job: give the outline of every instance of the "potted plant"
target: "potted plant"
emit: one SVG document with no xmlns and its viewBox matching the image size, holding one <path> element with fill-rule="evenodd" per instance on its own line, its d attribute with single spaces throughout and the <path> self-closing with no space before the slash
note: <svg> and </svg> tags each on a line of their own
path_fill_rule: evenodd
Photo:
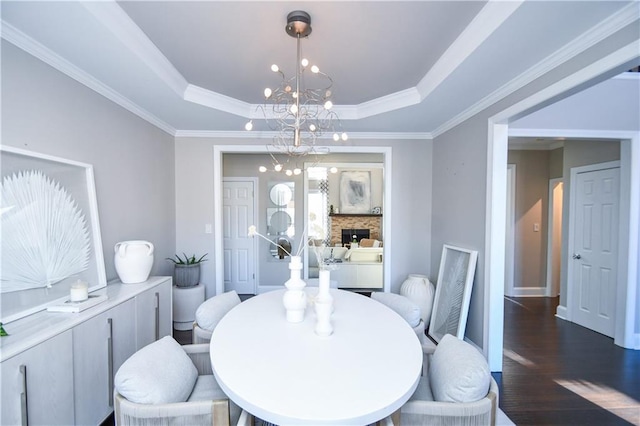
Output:
<svg viewBox="0 0 640 426">
<path fill-rule="evenodd" d="M 184 258 L 182 258 L 176 254 L 175 258 L 168 258 L 166 259 L 174 263 L 174 284 L 178 287 L 191 287 L 195 286 L 199 283 L 200 275 L 200 264 L 206 260 L 207 253 L 197 259 L 195 255 L 190 256 L 190 257 L 183 253 Z"/>
</svg>

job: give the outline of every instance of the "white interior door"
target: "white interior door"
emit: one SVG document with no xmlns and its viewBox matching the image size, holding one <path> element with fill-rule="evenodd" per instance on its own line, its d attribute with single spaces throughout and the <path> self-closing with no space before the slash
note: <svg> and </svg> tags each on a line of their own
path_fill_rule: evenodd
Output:
<svg viewBox="0 0 640 426">
<path fill-rule="evenodd" d="M 223 205 L 224 287 L 225 291 L 235 290 L 240 294 L 255 294 L 256 285 L 255 272 L 255 248 L 254 239 L 248 236 L 248 228 L 255 223 L 254 198 L 254 181 L 229 181 L 225 180 L 223 184 Z"/>
<path fill-rule="evenodd" d="M 619 167 L 578 173 L 571 183 L 575 196 L 573 228 L 573 241 L 570 265 L 572 272 L 572 320 L 583 326 L 613 338 L 615 322 L 615 308 L 617 285 L 617 267 L 619 192 Z"/>
</svg>

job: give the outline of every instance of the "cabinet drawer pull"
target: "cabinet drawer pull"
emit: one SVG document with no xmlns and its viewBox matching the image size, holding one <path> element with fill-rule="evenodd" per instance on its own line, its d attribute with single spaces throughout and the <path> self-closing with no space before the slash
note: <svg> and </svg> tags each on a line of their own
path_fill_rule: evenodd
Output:
<svg viewBox="0 0 640 426">
<path fill-rule="evenodd" d="M 114 378 L 113 347 L 113 329 L 112 318 L 108 318 L 107 321 L 109 330 L 108 343 L 108 403 L 110 407 L 113 407 L 114 401 L 113 402 L 114 384 Z"/>
<path fill-rule="evenodd" d="M 26 365 L 20 365 L 19 369 L 22 376 L 22 385 L 23 389 L 21 395 L 21 424 L 24 426 L 28 426 L 29 422 L 28 417 L 28 404 L 27 381 L 27 369 Z"/>
<path fill-rule="evenodd" d="M 159 292 L 156 292 L 155 295 L 156 304 L 155 309 L 155 340 L 159 340 L 160 336 L 160 323 L 159 325 L 160 319 L 160 296 Z"/>
</svg>

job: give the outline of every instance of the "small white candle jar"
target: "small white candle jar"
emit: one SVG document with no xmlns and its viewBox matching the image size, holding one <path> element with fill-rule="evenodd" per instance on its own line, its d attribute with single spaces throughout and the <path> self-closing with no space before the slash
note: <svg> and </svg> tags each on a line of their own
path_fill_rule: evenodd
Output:
<svg viewBox="0 0 640 426">
<path fill-rule="evenodd" d="M 88 299 L 88 284 L 85 282 L 79 280 L 71 286 L 70 291 L 70 302 L 80 302 Z"/>
</svg>

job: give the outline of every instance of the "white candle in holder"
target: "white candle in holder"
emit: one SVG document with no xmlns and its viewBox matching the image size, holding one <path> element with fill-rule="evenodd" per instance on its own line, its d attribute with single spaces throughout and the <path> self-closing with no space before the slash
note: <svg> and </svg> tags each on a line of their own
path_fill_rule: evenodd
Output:
<svg viewBox="0 0 640 426">
<path fill-rule="evenodd" d="M 71 286 L 70 291 L 70 302 L 80 302 L 88 299 L 88 283 L 79 280 Z"/>
</svg>

